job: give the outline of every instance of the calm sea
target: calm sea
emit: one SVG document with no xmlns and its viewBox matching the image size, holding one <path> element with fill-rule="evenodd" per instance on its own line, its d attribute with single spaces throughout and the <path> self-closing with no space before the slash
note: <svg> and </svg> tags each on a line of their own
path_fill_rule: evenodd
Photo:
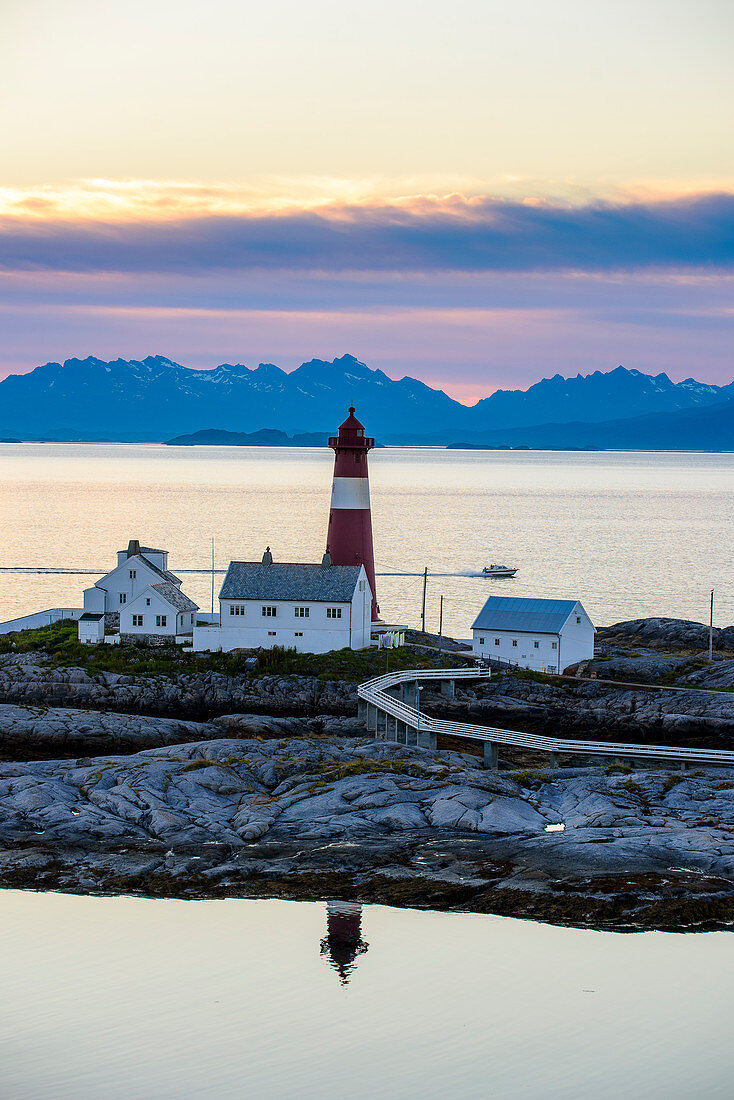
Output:
<svg viewBox="0 0 734 1100">
<path fill-rule="evenodd" d="M 387 620 L 419 624 L 423 567 L 429 567 L 427 627 L 438 629 L 439 596 L 444 595 L 444 629 L 463 638 L 488 593 L 580 598 L 598 624 L 655 614 L 707 621 L 710 587 L 716 587 L 716 623 L 734 623 L 734 455 L 657 453 L 465 452 L 389 448 L 370 456 L 373 524 L 381 607 Z M 0 620 L 46 607 L 80 605 L 81 590 L 115 562 L 114 552 L 132 539 L 169 549 L 172 569 L 209 569 L 213 536 L 218 569 L 233 559 L 258 559 L 268 543 L 276 560 L 318 561 L 324 549 L 333 456 L 327 449 L 171 448 L 155 445 L 0 444 Z M 208 611 L 212 584 L 207 574 L 183 575 L 185 589 Z M 519 567 L 515 580 L 487 580 L 475 574 L 492 561 Z M 89 569 L 89 576 L 18 574 L 1 571 L 13 567 Z"/>
<path fill-rule="evenodd" d="M 234 900 L 206 902 L 83 897 L 0 891 L 0 973 L 0 1095 L 17 1100 L 184 1100 L 251 1097 L 260 1100 L 372 1100 L 376 1098 L 534 1100 L 645 1098 L 651 1100 L 727 1099 L 731 1096 L 734 939 L 729 933 L 620 935 L 559 928 L 498 917 L 402 911 L 370 906 L 361 913 L 362 950 L 341 981 L 328 940 L 324 904 Z"/>
</svg>

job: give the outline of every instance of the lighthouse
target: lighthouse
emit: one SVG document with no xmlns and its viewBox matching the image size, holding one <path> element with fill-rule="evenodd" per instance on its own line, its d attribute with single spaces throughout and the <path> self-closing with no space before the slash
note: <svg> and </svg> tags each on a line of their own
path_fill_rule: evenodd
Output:
<svg viewBox="0 0 734 1100">
<path fill-rule="evenodd" d="M 372 620 L 377 621 L 379 614 L 376 593 L 367 458 L 367 454 L 374 446 L 374 439 L 366 437 L 364 426 L 356 419 L 354 407 L 350 407 L 347 419 L 340 425 L 338 436 L 329 438 L 329 446 L 335 451 L 335 461 L 327 542 L 327 551 L 334 565 L 363 565 L 372 591 Z"/>
<path fill-rule="evenodd" d="M 327 904 L 327 934 L 321 942 L 321 954 L 329 957 L 331 964 L 339 975 L 341 983 L 346 985 L 354 968 L 357 957 L 367 951 L 369 946 L 361 937 L 361 919 L 362 905 L 357 903 L 330 901 Z"/>
</svg>

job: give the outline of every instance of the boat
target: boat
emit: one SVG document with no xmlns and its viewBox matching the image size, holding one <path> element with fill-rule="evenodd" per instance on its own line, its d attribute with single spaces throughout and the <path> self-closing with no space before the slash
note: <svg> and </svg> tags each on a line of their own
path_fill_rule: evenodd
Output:
<svg viewBox="0 0 734 1100">
<path fill-rule="evenodd" d="M 517 568 L 509 567 L 505 565 L 492 563 L 492 564 L 484 567 L 482 571 L 484 575 L 495 577 L 514 577 L 517 572 Z"/>
</svg>

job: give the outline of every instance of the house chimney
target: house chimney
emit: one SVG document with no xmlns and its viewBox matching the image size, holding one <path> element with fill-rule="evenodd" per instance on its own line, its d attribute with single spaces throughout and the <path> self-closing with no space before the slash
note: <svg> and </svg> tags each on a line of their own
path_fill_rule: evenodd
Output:
<svg viewBox="0 0 734 1100">
<path fill-rule="evenodd" d="M 131 558 L 140 554 L 140 545 L 139 540 L 130 540 L 128 544 L 127 553 L 127 558 Z"/>
<path fill-rule="evenodd" d="M 267 546 L 262 558 L 262 564 L 267 565 L 272 565 L 273 559 L 271 551 L 269 546 Z"/>
</svg>

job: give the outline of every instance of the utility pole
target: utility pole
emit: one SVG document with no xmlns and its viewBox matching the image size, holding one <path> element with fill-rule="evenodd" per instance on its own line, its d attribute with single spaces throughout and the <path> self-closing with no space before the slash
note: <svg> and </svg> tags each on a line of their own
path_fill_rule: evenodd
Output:
<svg viewBox="0 0 734 1100">
<path fill-rule="evenodd" d="M 439 660 L 442 655 L 442 635 L 443 613 L 443 604 L 444 598 L 442 594 L 440 598 L 439 627 L 439 637 L 438 642 Z"/>
<path fill-rule="evenodd" d="M 424 570 L 423 579 L 422 614 L 421 612 L 422 631 L 425 635 L 426 596 L 427 580 L 428 571 L 426 566 Z"/>
<path fill-rule="evenodd" d="M 211 614 L 215 613 L 215 541 L 212 534 L 211 539 Z"/>
<path fill-rule="evenodd" d="M 710 613 L 709 636 L 709 662 L 712 662 L 713 658 L 713 618 L 714 596 L 714 589 L 712 588 L 710 595 Z"/>
</svg>

